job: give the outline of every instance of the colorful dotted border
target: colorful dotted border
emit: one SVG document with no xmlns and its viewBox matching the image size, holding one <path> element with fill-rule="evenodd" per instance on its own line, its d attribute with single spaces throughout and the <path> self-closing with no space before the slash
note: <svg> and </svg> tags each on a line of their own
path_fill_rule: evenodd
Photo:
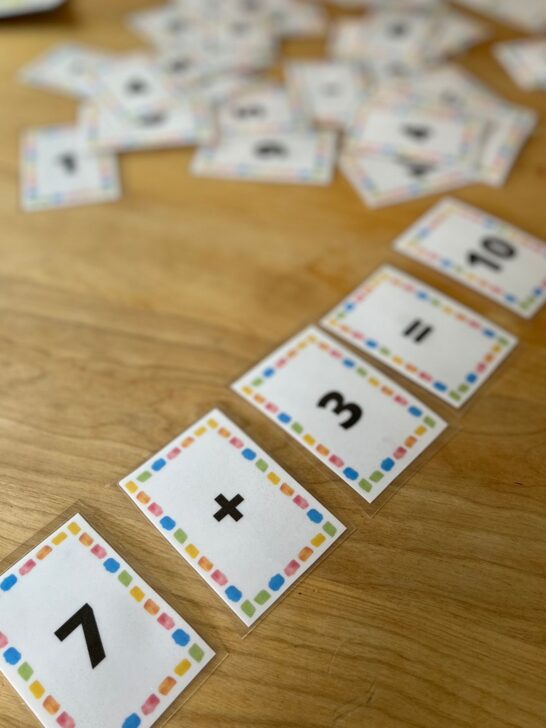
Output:
<svg viewBox="0 0 546 728">
<path fill-rule="evenodd" d="M 482 211 L 447 198 L 439 203 L 411 232 L 411 237 L 404 240 L 404 236 L 395 242 L 395 249 L 415 257 L 424 259 L 432 267 L 446 271 L 455 277 L 465 279 L 471 287 L 481 289 L 494 298 L 503 300 L 511 307 L 518 307 L 526 312 L 546 293 L 546 281 L 533 289 L 531 294 L 524 300 L 518 300 L 517 296 L 505 291 L 502 287 L 492 283 L 442 255 L 421 247 L 420 244 L 448 218 L 454 214 L 462 215 L 481 224 L 486 224 L 489 229 L 498 231 L 502 234 L 505 230 L 516 243 L 546 257 L 546 245 L 524 232 L 501 220 Z"/>
<path fill-rule="evenodd" d="M 283 587 L 287 579 L 293 577 L 300 568 L 302 563 L 308 560 L 316 550 L 323 545 L 328 537 L 333 538 L 337 532 L 337 527 L 329 521 L 315 508 L 311 508 L 307 499 L 286 483 L 254 449 L 245 445 L 241 439 L 211 417 L 204 423 L 199 425 L 177 445 L 171 448 L 165 457 L 159 457 L 152 462 L 149 468 L 140 471 L 136 477 L 128 481 L 122 486 L 134 500 L 147 509 L 149 519 L 155 518 L 177 548 L 185 544 L 184 551 L 187 559 L 197 564 L 202 572 L 209 575 L 215 584 L 225 588 L 224 593 L 228 600 L 233 603 L 249 618 L 254 616 L 258 607 L 265 605 L 271 598 L 271 592 L 277 592 Z M 213 564 L 189 538 L 188 534 L 178 526 L 175 520 L 164 513 L 163 509 L 141 486 L 152 478 L 154 474 L 162 470 L 172 461 L 206 434 L 213 432 L 241 453 L 242 458 L 262 472 L 269 486 L 279 486 L 279 492 L 291 499 L 292 503 L 303 511 L 311 522 L 322 526 L 316 534 L 280 572 L 275 573 L 268 581 L 267 586 L 260 590 L 253 598 L 245 597 L 240 589 L 221 571 Z"/>
<path fill-rule="evenodd" d="M 412 123 L 412 114 L 421 113 L 412 107 L 407 107 L 404 102 L 399 108 L 390 107 L 386 105 L 382 108 L 366 110 L 357 118 L 350 136 L 348 148 L 372 154 L 383 154 L 391 156 L 398 156 L 406 154 L 401 148 L 399 144 L 363 141 L 362 136 L 365 130 L 368 117 L 378 112 L 399 116 L 401 123 Z M 455 154 L 423 153 L 420 160 L 430 162 L 455 163 L 465 159 L 473 149 L 481 132 L 483 124 L 481 120 L 471 121 L 462 117 L 453 119 L 450 109 L 443 113 L 439 108 L 435 113 L 430 113 L 426 116 L 435 117 L 440 122 L 466 121 L 463 130 L 460 150 Z"/>
<path fill-rule="evenodd" d="M 373 351 L 374 355 L 383 357 L 392 366 L 406 371 L 440 393 L 447 393 L 450 398 L 458 403 L 472 388 L 481 385 L 480 378 L 487 374 L 489 369 L 494 365 L 495 360 L 504 355 L 511 342 L 503 334 L 497 333 L 495 329 L 461 310 L 454 302 L 450 303 L 447 299 L 425 287 L 417 285 L 403 276 L 389 270 L 381 270 L 346 299 L 331 318 L 327 316 L 327 324 L 342 331 L 346 336 L 356 340 L 359 346 Z M 344 322 L 348 315 L 367 299 L 372 292 L 385 282 L 391 283 L 434 307 L 442 310 L 446 315 L 451 316 L 475 331 L 479 331 L 485 337 L 493 341 L 489 350 L 465 377 L 462 383 L 451 389 L 445 382 L 435 379 L 432 375 L 393 353 L 376 339 L 371 338 L 361 331 L 355 329 Z"/>
<path fill-rule="evenodd" d="M 274 364 L 269 366 L 257 377 L 248 384 L 237 383 L 236 390 L 275 418 L 280 425 L 291 432 L 293 436 L 301 441 L 334 469 L 339 469 L 348 481 L 357 484 L 360 489 L 368 493 L 385 477 L 418 441 L 422 437 L 437 426 L 437 422 L 430 414 L 426 414 L 421 407 L 411 404 L 407 397 L 395 391 L 393 387 L 381 383 L 378 372 L 370 373 L 360 359 L 351 356 L 312 333 L 307 333 L 302 340 L 293 344 Z M 390 456 L 384 458 L 375 470 L 364 476 L 354 468 L 346 464 L 341 457 L 331 452 L 327 446 L 317 442 L 316 438 L 305 430 L 304 426 L 273 402 L 269 401 L 256 390 L 267 380 L 274 376 L 301 352 L 311 344 L 315 345 L 322 351 L 333 357 L 344 367 L 351 370 L 365 382 L 402 407 L 413 417 L 420 420 L 420 424 L 412 432 L 394 451 Z"/>
<path fill-rule="evenodd" d="M 173 641 L 182 647 L 186 647 L 190 641 L 190 636 L 181 628 L 175 628 L 175 620 L 168 614 L 151 598 L 147 598 L 145 592 L 136 584 L 129 588 L 135 579 L 134 575 L 121 565 L 120 561 L 108 555 L 107 549 L 83 530 L 76 520 L 72 520 L 68 525 L 54 535 L 48 544 L 42 545 L 18 570 L 4 577 L 0 583 L 0 592 L 10 592 L 21 578 L 32 572 L 38 565 L 71 536 L 78 537 L 78 542 L 92 554 L 109 574 L 116 575 L 119 583 L 128 589 L 128 593 L 151 617 L 155 618 L 158 624 L 171 633 Z M 155 711 L 161 700 L 157 693 L 164 697 L 170 693 L 177 683 L 176 677 L 182 677 L 193 666 L 189 658 L 185 657 L 149 696 L 139 709 L 127 717 L 120 728 L 138 728 L 142 722 L 139 712 L 146 717 Z M 27 684 L 34 675 L 34 670 L 15 647 L 9 644 L 8 638 L 0 631 L 0 649 L 5 662 L 14 667 L 20 663 L 17 674 Z M 77 722 L 65 711 L 61 711 L 61 704 L 52 696 L 48 694 L 42 702 L 43 707 L 52 717 L 58 714 L 56 721 L 61 728 L 75 728 Z M 42 683 L 35 679 L 29 684 L 29 692 L 38 700 L 42 700 L 46 690 Z M 186 652 L 196 664 L 203 659 L 205 652 L 199 644 L 193 643 Z"/>
<path fill-rule="evenodd" d="M 196 154 L 192 163 L 192 172 L 199 176 L 214 176 L 223 175 L 245 180 L 252 179 L 283 183 L 306 183 L 325 184 L 330 176 L 332 165 L 332 153 L 335 143 L 335 137 L 332 132 L 315 132 L 318 142 L 314 157 L 314 165 L 312 170 L 303 169 L 289 171 L 284 168 L 273 165 L 264 166 L 253 164 L 218 164 L 215 159 L 218 146 L 202 147 Z M 234 137 L 228 137 L 226 141 L 230 143 Z M 263 135 L 256 135 L 255 139 L 259 139 Z"/>
<path fill-rule="evenodd" d="M 286 74 L 289 94 L 309 123 L 317 123 L 335 129 L 345 129 L 352 121 L 360 105 L 369 99 L 370 93 L 362 77 L 350 64 L 337 60 L 314 59 L 314 60 L 291 62 L 286 68 Z M 324 113 L 318 114 L 313 106 L 313 97 L 309 82 L 309 74 L 317 70 L 319 75 L 323 69 L 333 66 L 340 66 L 349 71 L 351 77 L 350 82 L 353 87 L 354 100 L 353 109 L 346 111 L 344 115 L 347 118 L 342 118 L 334 112 L 329 115 Z"/>
<path fill-rule="evenodd" d="M 116 160 L 112 156 L 101 153 L 96 154 L 100 175 L 100 187 L 94 187 L 86 189 L 79 189 L 70 193 L 63 193 L 41 194 L 38 189 L 37 184 L 36 164 L 38 156 L 39 141 L 46 137 L 60 136 L 66 133 L 80 133 L 75 126 L 62 125 L 47 127 L 28 132 L 22 138 L 22 182 L 23 202 L 30 209 L 41 209 L 45 207 L 58 207 L 69 204 L 81 204 L 91 202 L 116 199 L 119 194 L 119 186 Z"/>
<path fill-rule="evenodd" d="M 100 104 L 96 103 L 86 107 L 83 117 L 90 145 L 100 150 L 113 151 L 126 151 L 142 149 L 158 149 L 176 143 L 188 145 L 209 143 L 213 137 L 214 131 L 209 107 L 196 98 L 188 100 L 188 112 L 192 114 L 194 122 L 192 131 L 171 131 L 158 138 L 151 139 L 147 137 L 142 141 L 139 137 L 140 127 L 129 118 L 123 134 L 112 134 L 99 137 Z M 109 106 L 108 111 L 119 116 L 119 111 Z"/>
<path fill-rule="evenodd" d="M 475 177 L 460 167 L 456 167 L 452 170 L 446 169 L 441 179 L 437 178 L 434 184 L 426 180 L 411 182 L 391 190 L 387 193 L 383 192 L 375 183 L 373 179 L 359 163 L 359 157 L 353 158 L 351 154 L 341 159 L 340 166 L 345 175 L 364 199 L 367 204 L 377 204 L 386 205 L 422 196 L 435 194 L 445 190 L 468 185 L 475 181 Z"/>
<path fill-rule="evenodd" d="M 505 180 L 512 166 L 514 159 L 532 131 L 537 122 L 537 118 L 534 112 L 526 110 L 521 110 L 515 114 L 510 128 L 505 137 L 503 144 L 498 147 L 496 154 L 491 163 L 480 169 L 480 171 L 485 181 L 492 184 L 497 184 Z"/>
</svg>

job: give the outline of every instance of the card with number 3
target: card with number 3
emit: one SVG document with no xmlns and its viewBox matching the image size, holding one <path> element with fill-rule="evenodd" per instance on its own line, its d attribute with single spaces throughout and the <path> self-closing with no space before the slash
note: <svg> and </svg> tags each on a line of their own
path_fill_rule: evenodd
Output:
<svg viewBox="0 0 546 728">
<path fill-rule="evenodd" d="M 233 389 L 268 416 L 330 468 L 370 503 L 419 455 L 439 436 L 446 426 L 444 421 L 401 387 L 315 327 L 309 327 L 277 350 L 232 385 Z"/>
<path fill-rule="evenodd" d="M 48 728 L 142 728 L 152 726 L 211 660 L 215 653 L 203 640 L 114 550 L 81 515 L 76 514 L 0 576 L 0 669 L 42 724 Z"/>
<path fill-rule="evenodd" d="M 453 198 L 446 198 L 436 205 L 397 239 L 394 244 L 395 249 L 449 276 L 510 309 L 524 318 L 531 318 L 544 303 L 546 292 L 546 243 L 495 217 Z"/>
<path fill-rule="evenodd" d="M 323 555 L 346 528 L 254 442 L 219 410 L 213 410 L 170 443 L 119 484 L 159 531 L 248 627 L 252 624 L 308 569 Z"/>
</svg>

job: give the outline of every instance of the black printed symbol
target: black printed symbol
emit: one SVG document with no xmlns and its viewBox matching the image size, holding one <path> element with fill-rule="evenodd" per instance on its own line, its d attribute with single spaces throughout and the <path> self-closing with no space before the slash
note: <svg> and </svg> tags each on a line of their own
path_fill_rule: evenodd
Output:
<svg viewBox="0 0 546 728">
<path fill-rule="evenodd" d="M 387 72 L 394 76 L 403 76 L 407 75 L 408 71 L 407 66 L 402 63 L 398 61 L 394 61 L 389 64 L 386 68 Z"/>
<path fill-rule="evenodd" d="M 77 628 L 81 626 L 83 631 L 92 668 L 95 669 L 106 657 L 104 649 L 93 610 L 87 602 L 55 632 L 55 636 L 62 642 L 74 632 Z"/>
<path fill-rule="evenodd" d="M 215 499 L 216 503 L 221 507 L 214 515 L 214 517 L 219 523 L 228 515 L 236 522 L 242 518 L 244 514 L 239 511 L 238 506 L 245 500 L 239 493 L 230 500 L 227 499 L 224 495 L 220 494 Z"/>
<path fill-rule="evenodd" d="M 170 33 L 177 34 L 181 32 L 187 28 L 187 24 L 183 19 L 176 18 L 169 21 L 167 25 L 167 29 Z"/>
<path fill-rule="evenodd" d="M 497 272 L 503 268 L 494 258 L 507 260 L 516 256 L 516 250 L 511 244 L 500 238 L 492 236 L 484 238 L 480 241 L 482 246 L 487 252 L 493 256 L 493 259 L 478 253 L 471 252 L 467 254 L 467 258 L 470 265 L 482 264 Z"/>
<path fill-rule="evenodd" d="M 316 405 L 320 408 L 328 408 L 329 403 L 334 403 L 335 405 L 332 409 L 333 413 L 340 415 L 345 412 L 349 413 L 349 418 L 339 424 L 341 427 L 347 430 L 356 425 L 363 415 L 363 411 L 361 407 L 353 403 L 344 404 L 344 400 L 343 395 L 336 391 L 332 391 L 324 395 Z"/>
<path fill-rule="evenodd" d="M 428 126 L 416 124 L 405 124 L 402 128 L 403 132 L 408 136 L 417 141 L 426 141 L 433 133 L 432 129 Z"/>
<path fill-rule="evenodd" d="M 260 104 L 249 105 L 244 106 L 240 106 L 234 109 L 234 115 L 242 119 L 253 118 L 260 117 L 264 115 L 266 110 L 264 106 Z"/>
<path fill-rule="evenodd" d="M 457 106 L 460 104 L 461 100 L 459 96 L 455 93 L 448 90 L 441 92 L 440 99 L 444 102 L 452 106 Z"/>
<path fill-rule="evenodd" d="M 274 141 L 259 142 L 255 147 L 255 153 L 261 157 L 285 157 L 289 156 L 289 150 L 282 143 Z"/>
<path fill-rule="evenodd" d="M 153 112 L 140 116 L 139 119 L 140 123 L 144 126 L 155 126 L 159 124 L 164 123 L 166 119 L 166 113 L 159 111 L 157 112 Z"/>
<path fill-rule="evenodd" d="M 241 21 L 231 24 L 231 28 L 232 32 L 236 35 L 241 35 L 248 32 L 250 28 L 249 24 Z"/>
<path fill-rule="evenodd" d="M 140 94 L 145 93 L 148 89 L 148 84 L 143 79 L 135 78 L 129 80 L 126 85 L 127 91 L 133 94 Z"/>
<path fill-rule="evenodd" d="M 388 34 L 396 38 L 405 36 L 408 31 L 408 27 L 406 23 L 400 21 L 398 22 L 392 23 L 388 26 L 387 30 Z"/>
<path fill-rule="evenodd" d="M 405 159 L 401 160 L 401 161 L 408 171 L 409 174 L 414 177 L 419 178 L 423 177 L 434 170 L 434 166 L 432 164 L 428 164 Z"/>
<path fill-rule="evenodd" d="M 327 96 L 337 96 L 341 91 L 341 86 L 338 82 L 334 81 L 326 81 L 322 86 L 323 93 Z"/>
<path fill-rule="evenodd" d="M 415 343 L 420 343 L 424 341 L 433 331 L 433 327 L 423 323 L 420 319 L 416 319 L 403 331 L 403 335 L 407 337 L 411 337 Z"/>
<path fill-rule="evenodd" d="M 168 67 L 170 72 L 175 73 L 181 73 L 189 69 L 191 65 L 191 61 L 186 58 L 177 58 L 170 62 Z"/>
<path fill-rule="evenodd" d="M 59 154 L 58 161 L 59 164 L 67 174 L 75 174 L 77 170 L 77 157 L 73 154 L 68 152 L 60 155 Z"/>
<path fill-rule="evenodd" d="M 245 0 L 243 4 L 244 9 L 249 12 L 255 12 L 259 10 L 261 5 L 261 3 L 257 0 Z"/>
</svg>

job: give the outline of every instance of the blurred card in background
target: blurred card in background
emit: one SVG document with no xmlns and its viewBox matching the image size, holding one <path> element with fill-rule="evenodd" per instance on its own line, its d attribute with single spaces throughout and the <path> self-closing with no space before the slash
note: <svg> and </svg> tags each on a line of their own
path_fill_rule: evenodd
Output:
<svg viewBox="0 0 546 728">
<path fill-rule="evenodd" d="M 66 0 L 0 0 L 0 18 L 4 17 L 8 17 L 48 11 L 58 7 L 63 4 Z"/>
</svg>

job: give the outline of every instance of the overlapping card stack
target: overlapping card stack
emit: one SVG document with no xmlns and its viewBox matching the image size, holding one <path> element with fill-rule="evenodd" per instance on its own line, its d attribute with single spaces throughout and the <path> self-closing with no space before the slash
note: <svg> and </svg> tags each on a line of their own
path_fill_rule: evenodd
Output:
<svg viewBox="0 0 546 728">
<path fill-rule="evenodd" d="M 369 207 L 384 205 L 472 183 L 503 184 L 520 150 L 537 122 L 534 112 L 506 103 L 456 66 L 440 62 L 491 36 L 488 25 L 431 0 L 414 0 L 402 8 L 398 3 L 353 2 L 349 5 L 368 8 L 364 15 L 343 17 L 330 25 L 327 11 L 320 3 L 301 0 L 181 0 L 128 15 L 128 27 L 151 47 L 119 55 L 71 43 L 55 48 L 21 70 L 20 78 L 27 83 L 70 94 L 81 101 L 76 125 L 32 130 L 23 139 L 22 205 L 28 210 L 112 200 L 121 194 L 116 161 L 118 153 L 162 147 L 198 147 L 190 168 L 196 176 L 283 183 L 326 185 L 331 181 L 338 158 L 342 170 Z M 264 74 L 278 63 L 283 38 L 327 35 L 328 57 L 284 63 L 284 84 L 274 83 Z"/>
</svg>

